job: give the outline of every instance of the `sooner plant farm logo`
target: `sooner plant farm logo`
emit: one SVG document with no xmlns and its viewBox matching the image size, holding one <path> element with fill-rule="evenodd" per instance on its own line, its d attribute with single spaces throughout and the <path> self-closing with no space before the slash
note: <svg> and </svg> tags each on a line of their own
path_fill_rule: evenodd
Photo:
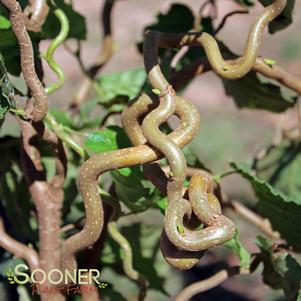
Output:
<svg viewBox="0 0 301 301">
<path fill-rule="evenodd" d="M 15 266 L 14 270 L 9 269 L 6 274 L 7 281 L 11 284 L 23 285 L 30 284 L 32 295 L 41 294 L 51 294 L 64 291 L 67 295 L 83 293 L 91 293 L 97 290 L 97 288 L 104 288 L 108 286 L 108 284 L 99 280 L 100 276 L 100 271 L 96 269 L 76 269 L 72 271 L 67 271 L 69 270 L 62 271 L 58 269 L 53 269 L 47 272 L 47 273 L 41 269 L 36 269 L 28 274 L 29 269 L 26 264 L 19 264 Z"/>
</svg>

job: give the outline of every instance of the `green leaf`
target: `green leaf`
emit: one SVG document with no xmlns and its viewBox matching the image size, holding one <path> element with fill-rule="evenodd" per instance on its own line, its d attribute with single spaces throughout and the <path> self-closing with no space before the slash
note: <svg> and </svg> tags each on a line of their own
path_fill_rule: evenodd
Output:
<svg viewBox="0 0 301 301">
<path fill-rule="evenodd" d="M 278 31 L 282 30 L 289 26 L 293 21 L 293 12 L 295 4 L 295 0 L 287 0 L 287 2 L 286 6 L 281 14 L 274 20 L 269 24 L 269 32 L 273 34 L 274 33 Z M 260 3 L 266 7 L 274 2 L 274 0 L 259 0 Z"/>
<path fill-rule="evenodd" d="M 160 197 L 155 200 L 155 204 L 160 210 L 162 214 L 164 214 L 167 207 L 168 206 L 168 202 L 167 197 Z"/>
<path fill-rule="evenodd" d="M 267 110 L 273 112 L 282 112 L 291 107 L 295 104 L 297 97 L 290 97 L 283 94 L 280 88 L 280 86 L 264 81 L 257 76 L 256 72 L 252 71 L 245 76 L 239 79 L 235 80 L 229 80 L 223 79 L 224 87 L 227 95 L 232 96 L 238 108 L 262 109 Z"/>
<path fill-rule="evenodd" d="M 100 103 L 104 103 L 114 99 L 118 96 L 124 96 L 130 99 L 132 99 L 137 96 L 140 92 L 146 80 L 146 71 L 142 68 L 135 68 L 137 69 L 132 69 L 122 72 L 101 75 L 98 79 L 98 84 L 99 88 L 97 92 L 100 98 Z"/>
<path fill-rule="evenodd" d="M 258 176 L 264 180 L 268 182 L 273 186 L 292 198 L 296 199 L 300 198 L 301 188 L 301 184 L 299 180 L 301 175 L 301 143 L 285 140 L 281 144 L 273 147 L 268 147 L 268 154 L 262 159 L 257 162 L 256 167 L 256 171 Z"/>
<path fill-rule="evenodd" d="M 264 61 L 264 63 L 268 65 L 268 66 L 272 66 L 276 64 L 278 64 L 276 63 L 278 62 L 273 59 L 269 58 L 265 58 Z"/>
<path fill-rule="evenodd" d="M 180 4 L 173 4 L 166 14 L 162 13 L 157 15 L 157 21 L 154 23 L 146 27 L 146 30 L 156 30 L 164 32 L 176 33 L 180 32 L 184 32 L 188 31 L 192 29 L 194 25 L 194 16 L 191 10 L 187 6 Z"/>
<path fill-rule="evenodd" d="M 246 165 L 242 164 L 231 163 L 231 166 L 240 174 L 249 181 L 255 193 L 258 200 L 258 209 L 262 215 L 269 219 L 274 229 L 278 231 L 284 239 L 297 250 L 301 250 L 301 239 L 300 241 L 301 233 L 300 221 L 301 211 L 301 199 L 299 198 L 295 199 L 291 198 L 266 182 L 253 175 L 251 170 Z"/>
<path fill-rule="evenodd" d="M 240 265 L 241 269 L 245 270 L 249 270 L 251 262 L 251 257 L 250 253 L 246 250 L 240 241 L 238 237 L 238 231 L 237 229 L 236 233 L 233 238 L 226 242 L 224 245 L 229 248 L 239 257 L 240 261 Z"/>
<path fill-rule="evenodd" d="M 256 254 L 257 259 L 264 264 L 263 274 L 263 281 L 274 289 L 282 289 L 284 292 L 287 301 L 295 301 L 300 293 L 301 271 L 301 267 L 299 263 L 288 251 L 281 249 L 276 249 L 271 241 L 263 237 L 259 237 L 257 243 L 261 251 L 259 254 Z"/>
<path fill-rule="evenodd" d="M 93 133 L 89 135 L 85 141 L 85 146 L 87 149 L 97 153 L 107 152 L 119 149 L 120 148 L 125 148 L 131 146 L 130 142 L 123 129 L 117 126 L 108 126 L 107 128 L 101 131 L 98 131 Z"/>
<path fill-rule="evenodd" d="M 156 196 L 156 189 L 149 181 L 145 180 L 141 170 L 141 166 L 134 166 L 125 170 L 113 171 L 111 173 L 113 180 L 115 184 L 115 189 L 117 197 L 129 208 L 133 211 L 138 211 L 147 209 L 152 203 L 153 198 Z"/>
<path fill-rule="evenodd" d="M 11 25 L 10 22 L 5 16 L 1 15 L 0 16 L 0 29 L 9 29 Z M 1 14 L 1 10 L 0 12 Z"/>
</svg>

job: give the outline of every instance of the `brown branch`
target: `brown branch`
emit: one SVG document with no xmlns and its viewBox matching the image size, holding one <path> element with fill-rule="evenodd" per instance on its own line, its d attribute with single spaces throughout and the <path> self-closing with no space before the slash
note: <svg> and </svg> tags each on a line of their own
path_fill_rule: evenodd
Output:
<svg viewBox="0 0 301 301">
<path fill-rule="evenodd" d="M 237 201 L 233 200 L 231 200 L 229 204 L 229 207 L 237 213 L 247 221 L 254 225 L 270 238 L 274 240 L 279 240 L 280 238 L 280 234 L 272 229 L 271 225 L 268 219 L 266 219 L 260 216 L 242 204 Z"/>
<path fill-rule="evenodd" d="M 21 61 L 21 67 L 24 78 L 29 89 L 31 93 L 34 98 L 34 106 L 32 112 L 32 108 L 27 108 L 28 117 L 33 119 L 33 121 L 37 122 L 43 119 L 47 113 L 48 107 L 48 102 L 47 97 L 42 84 L 39 79 L 37 75 L 35 70 L 34 55 L 32 44 L 29 36 L 27 32 L 25 27 L 23 14 L 19 3 L 15 0 L 1 0 L 2 4 L 9 10 L 9 15 L 13 31 L 18 41 L 20 49 Z"/>
<path fill-rule="evenodd" d="M 32 271 L 39 268 L 39 261 L 37 252 L 33 249 L 29 247 L 28 247 L 24 244 L 19 242 L 13 238 L 5 231 L 4 224 L 2 218 L 0 218 L 0 246 L 4 249 L 13 254 L 15 257 L 20 258 L 24 260 L 28 263 L 29 266 L 31 271 Z"/>
<path fill-rule="evenodd" d="M 292 74 L 276 64 L 277 65 L 269 66 L 267 65 L 262 58 L 257 58 L 256 62 L 253 68 L 253 70 L 258 72 L 267 77 L 275 80 L 287 87 L 293 90 L 300 95 L 301 93 L 301 79 L 298 77 Z"/>
<path fill-rule="evenodd" d="M 184 289 L 175 297 L 174 301 L 187 301 L 195 295 L 199 293 L 204 292 L 213 288 L 219 285 L 228 279 L 230 276 L 238 274 L 238 269 L 233 269 L 235 270 L 222 270 L 218 272 L 214 275 L 204 280 L 194 283 L 190 285 Z"/>
<path fill-rule="evenodd" d="M 201 21 L 204 16 L 204 12 L 208 5 L 210 8 L 209 14 L 213 20 L 217 18 L 218 12 L 215 0 L 208 0 L 204 2 L 199 9 L 199 10 L 196 16 L 195 15 L 194 28 L 197 30 L 201 30 L 200 25 L 201 25 Z"/>
<path fill-rule="evenodd" d="M 281 67 L 277 65 L 270 66 L 266 64 L 262 58 L 257 58 L 255 63 L 253 67 L 253 70 L 269 78 L 277 81 L 281 84 L 291 89 L 300 95 L 301 93 L 301 79 L 297 76 L 292 74 Z M 176 90 L 180 89 L 184 85 L 186 84 L 196 76 L 200 75 L 208 71 L 212 71 L 209 62 L 204 58 L 197 60 L 179 71 L 172 74 L 170 81 L 175 89 Z"/>
</svg>

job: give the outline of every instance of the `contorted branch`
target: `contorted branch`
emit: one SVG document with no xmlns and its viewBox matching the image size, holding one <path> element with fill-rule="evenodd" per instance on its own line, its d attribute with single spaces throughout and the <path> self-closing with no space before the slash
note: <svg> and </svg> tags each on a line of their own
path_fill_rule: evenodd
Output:
<svg viewBox="0 0 301 301">
<path fill-rule="evenodd" d="M 39 268 L 39 262 L 38 255 L 35 250 L 29 247 L 28 247 L 24 244 L 19 242 L 13 238 L 9 235 L 7 233 L 5 230 L 4 225 L 2 218 L 0 218 L 0 246 L 4 249 L 11 253 L 18 258 L 24 259 L 28 264 L 32 272 L 35 269 Z"/>
<path fill-rule="evenodd" d="M 152 162 L 162 157 L 160 153 L 148 145 L 140 145 L 140 146 L 123 149 L 116 151 L 94 155 L 84 163 L 80 169 L 78 179 L 78 185 L 84 201 L 86 213 L 86 219 L 84 227 L 80 232 L 72 236 L 65 241 L 62 246 L 61 266 L 70 270 L 76 268 L 76 262 L 75 257 L 76 253 L 92 245 L 98 238 L 102 232 L 103 224 L 103 206 L 98 191 L 98 177 L 105 172 L 114 169 Z M 196 109 L 192 104 L 184 102 L 177 107 L 175 113 L 181 116 L 181 122 L 178 128 L 173 132 L 168 135 L 176 144 L 182 147 L 191 141 L 195 135 L 191 133 L 191 129 L 198 126 L 199 120 L 190 119 Z"/>
<path fill-rule="evenodd" d="M 211 65 L 216 72 L 225 77 L 234 78 L 242 76 L 248 72 L 252 67 L 256 58 L 261 36 L 264 26 L 281 12 L 287 2 L 277 0 L 259 15 L 251 29 L 245 53 L 241 58 L 232 61 L 228 66 L 223 60 L 214 38 L 205 33 L 199 34 L 174 35 L 151 32 L 146 36 L 144 47 L 144 56 L 146 69 L 151 83 L 155 90 L 159 91 L 160 103 L 158 107 L 143 120 L 142 127 L 142 137 L 152 144 L 166 156 L 171 166 L 174 178 L 168 185 L 168 192 L 169 204 L 165 220 L 168 238 L 177 246 L 190 251 L 199 251 L 223 242 L 232 237 L 235 228 L 231 222 L 210 206 L 211 190 L 211 184 L 203 177 L 196 176 L 190 187 L 192 204 L 182 198 L 182 190 L 183 182 L 186 176 L 186 165 L 184 156 L 173 139 L 170 139 L 175 132 L 170 134 L 169 138 L 160 132 L 159 125 L 164 122 L 174 113 L 178 110 L 185 114 L 184 106 L 176 108 L 174 91 L 164 77 L 158 65 L 157 54 L 158 45 L 165 47 L 177 47 L 187 44 L 201 44 L 205 50 Z M 86 222 L 82 231 L 71 237 L 63 244 L 61 261 L 62 267 L 70 269 L 76 267 L 75 254 L 79 251 L 88 247 L 96 241 L 101 233 L 103 225 L 103 209 L 98 190 L 97 180 L 100 174 L 108 170 L 138 164 L 144 164 L 158 158 L 158 154 L 154 150 L 145 145 L 93 156 L 81 167 L 79 177 L 79 187 L 85 203 L 86 211 Z M 204 223 L 209 226 L 208 233 L 203 231 L 191 231 L 185 228 L 182 221 L 185 214 L 191 215 L 192 209 Z M 186 137 L 186 142 L 190 140 L 191 136 L 195 136 L 199 126 L 198 122 L 189 132 L 190 137 Z M 192 122 L 198 121 L 198 114 L 194 115 L 189 111 Z M 195 194 L 201 194 L 202 198 L 200 204 L 196 199 Z M 178 226 L 184 229 L 184 237 L 179 233 Z M 182 119 L 180 124 L 185 125 L 184 130 L 186 126 Z M 204 207 L 208 212 L 203 213 Z"/>
<path fill-rule="evenodd" d="M 253 64 L 252 70 L 256 71 L 269 78 L 277 81 L 287 87 L 291 89 L 300 95 L 301 93 L 301 82 L 300 78 L 292 74 L 281 67 L 277 65 L 270 66 L 266 64 L 262 58 L 257 58 L 254 65 Z M 193 78 L 208 71 L 211 71 L 212 69 L 207 59 L 203 58 L 195 61 L 189 65 L 180 70 L 176 72 L 171 76 L 170 80 L 176 90 L 187 83 Z"/>
<path fill-rule="evenodd" d="M 143 93 L 129 108 L 125 109 L 122 115 L 122 121 L 124 129 L 131 141 L 135 145 L 144 144 L 146 140 L 139 122 L 141 116 L 149 111 L 156 102 Z M 203 255 L 204 252 L 193 252 L 181 250 L 172 244 L 169 241 L 164 232 L 163 232 L 161 237 L 160 246 L 164 257 L 170 264 L 179 269 L 187 269 L 195 265 Z M 196 108 L 189 102 L 177 96 L 175 98 L 176 107 L 175 114 L 183 121 L 187 118 L 184 116 L 190 112 L 190 118 L 194 122 L 190 124 L 183 122 L 180 123 L 190 140 L 190 135 L 194 136 L 198 132 L 200 121 L 200 117 Z M 168 179 L 165 179 L 163 174 L 158 172 L 157 168 L 155 171 L 157 174 L 155 185 L 158 181 L 162 181 L 159 186 L 163 194 L 167 193 L 165 185 L 168 183 Z M 145 167 L 145 171 L 149 169 L 155 170 L 154 169 L 154 165 L 147 164 Z M 178 189 L 183 189 L 180 185 Z"/>
<path fill-rule="evenodd" d="M 183 256 L 185 260 L 177 258 L 169 258 L 166 250 L 170 249 L 171 245 L 167 243 L 168 239 L 176 248 L 190 252 L 199 252 L 216 245 L 221 244 L 230 239 L 235 234 L 235 226 L 231 221 L 222 215 L 220 210 L 216 210 L 216 207 L 211 205 L 211 199 L 213 199 L 219 204 L 218 200 L 212 195 L 212 185 L 204 175 L 196 175 L 192 178 L 189 190 L 189 201 L 183 198 L 182 194 L 184 181 L 186 177 L 186 163 L 184 155 L 178 147 L 160 131 L 159 126 L 169 118 L 173 113 L 175 109 L 175 96 L 172 88 L 164 77 L 159 67 L 157 54 L 158 46 L 162 46 L 160 38 L 174 39 L 177 35 L 166 35 L 155 32 L 148 32 L 145 37 L 144 50 L 144 60 L 149 79 L 155 91 L 159 95 L 160 101 L 159 106 L 144 118 L 141 129 L 146 140 L 160 150 L 165 156 L 170 164 L 173 175 L 172 180 L 168 182 L 167 187 L 168 205 L 165 212 L 164 225 L 165 232 L 162 237 L 161 244 L 161 251 L 166 254 L 167 261 L 175 266 L 182 269 L 189 268 L 198 261 L 195 260 L 202 254 L 194 254 L 197 256 L 188 258 Z M 190 230 L 184 225 L 183 220 L 185 216 L 190 220 L 193 212 L 200 221 L 208 227 L 200 230 Z M 188 35 L 182 37 L 185 43 L 193 43 L 195 37 Z M 199 119 L 199 113 L 195 115 L 191 115 L 191 119 Z M 198 132 L 198 127 L 191 130 Z"/>
<path fill-rule="evenodd" d="M 151 67 L 155 66 L 157 47 L 178 48 L 186 45 L 197 46 L 199 45 L 203 47 L 209 62 L 213 70 L 222 77 L 230 79 L 235 79 L 243 76 L 251 70 L 257 57 L 263 31 L 266 26 L 270 22 L 280 14 L 286 5 L 287 1 L 285 0 L 275 0 L 272 4 L 267 7 L 258 15 L 250 29 L 247 41 L 243 55 L 237 59 L 225 61 L 222 56 L 218 45 L 215 39 L 209 34 L 204 32 L 200 33 L 171 34 L 156 32 L 147 33 L 146 39 L 152 40 L 152 50 L 148 49 L 146 58 L 147 60 L 146 69 L 150 71 Z M 153 81 L 152 84 L 154 86 Z"/>
<path fill-rule="evenodd" d="M 33 121 L 37 122 L 43 119 L 47 113 L 48 107 L 48 103 L 46 94 L 42 85 L 35 71 L 34 56 L 32 44 L 29 36 L 26 30 L 24 22 L 23 14 L 19 3 L 15 0 L 0 0 L 3 4 L 9 11 L 9 15 L 13 31 L 18 41 L 20 47 L 21 63 L 22 72 L 25 80 L 31 93 L 34 98 L 34 105 L 33 112 L 27 112 L 29 116 Z"/>
<path fill-rule="evenodd" d="M 25 24 L 27 29 L 34 32 L 39 32 L 41 29 L 47 17 L 49 10 L 49 8 L 46 0 L 29 0 L 29 4 L 28 5 L 24 10 Z"/>
<path fill-rule="evenodd" d="M 167 241 L 174 250 L 192 253 L 190 257 L 168 258 L 173 265 L 182 268 L 186 268 L 195 264 L 201 255 L 201 251 L 225 242 L 235 234 L 235 227 L 231 220 L 222 215 L 218 199 L 213 195 L 212 180 L 203 174 L 197 174 L 192 177 L 188 192 L 188 200 L 183 197 L 183 184 L 186 177 L 186 163 L 185 158 L 180 148 L 189 142 L 197 134 L 199 127 L 199 114 L 188 102 L 176 96 L 174 90 L 164 77 L 158 64 L 157 51 L 158 47 L 176 48 L 185 45 L 198 45 L 204 48 L 211 66 L 221 76 L 232 79 L 241 77 L 251 70 L 256 59 L 264 27 L 280 13 L 286 5 L 286 1 L 276 0 L 259 15 L 251 27 L 246 47 L 243 56 L 235 60 L 224 61 L 214 38 L 206 33 L 168 34 L 153 32 L 147 33 L 144 45 L 144 60 L 147 73 L 155 94 L 159 95 L 159 104 L 149 114 L 149 106 L 155 106 L 152 100 L 144 94 L 123 115 L 123 123 L 127 133 L 136 146 L 108 153 L 96 154 L 89 159 L 81 166 L 78 178 L 78 185 L 84 201 L 86 212 L 86 218 L 84 228 L 78 233 L 67 239 L 62 246 L 61 269 L 76 269 L 76 253 L 92 245 L 99 237 L 103 228 L 104 216 L 102 203 L 98 191 L 98 177 L 104 172 L 113 169 L 149 163 L 165 155 L 170 165 L 173 176 L 167 182 L 168 205 L 165 216 L 164 223 L 163 243 Z M 160 131 L 159 126 L 168 120 L 174 113 L 180 117 L 180 126 L 172 133 L 165 135 Z M 198 221 L 208 227 L 200 230 L 192 230 L 183 221 L 185 216 L 189 222 L 193 213 L 198 217 Z M 140 125 L 138 118 L 144 113 L 148 113 Z"/>
</svg>

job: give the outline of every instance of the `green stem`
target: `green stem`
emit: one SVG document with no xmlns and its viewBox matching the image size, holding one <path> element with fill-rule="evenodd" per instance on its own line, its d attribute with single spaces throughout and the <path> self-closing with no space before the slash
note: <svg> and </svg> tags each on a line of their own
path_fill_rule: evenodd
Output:
<svg viewBox="0 0 301 301">
<path fill-rule="evenodd" d="M 44 57 L 51 68 L 57 76 L 58 77 L 58 81 L 45 88 L 46 94 L 49 94 L 54 92 L 63 86 L 63 85 L 65 81 L 65 77 L 64 73 L 60 67 L 55 61 L 53 57 L 53 55 L 55 51 L 66 39 L 68 35 L 69 31 L 69 22 L 67 17 L 64 12 L 60 9 L 56 9 L 54 12 L 55 15 L 58 19 L 60 23 L 61 27 L 61 29 L 59 33 L 56 38 L 52 41 L 48 48 L 46 54 L 42 56 Z"/>
<path fill-rule="evenodd" d="M 132 249 L 127 239 L 122 235 L 117 226 L 117 225 L 116 221 L 110 221 L 108 224 L 108 231 L 113 240 L 118 243 L 118 244 L 123 251 L 123 268 L 126 275 L 130 278 L 138 283 L 140 287 L 140 291 L 139 295 L 138 300 L 144 300 L 144 298 L 146 294 L 147 284 L 147 280 L 133 268 L 133 254 Z"/>
<path fill-rule="evenodd" d="M 85 151 L 78 143 L 74 141 L 64 129 L 63 125 L 59 124 L 56 120 L 53 115 L 52 115 L 48 112 L 45 118 L 46 123 L 48 123 L 48 125 L 55 134 L 72 149 L 82 158 L 85 158 Z"/>
<path fill-rule="evenodd" d="M 236 171 L 232 170 L 233 171 L 228 171 L 221 174 L 215 175 L 212 177 L 215 182 L 219 183 L 221 180 L 223 178 L 230 175 L 237 173 Z"/>
<path fill-rule="evenodd" d="M 11 108 L 8 110 L 15 114 L 19 116 L 24 119 L 27 119 L 27 115 L 25 111 L 23 109 Z"/>
</svg>

